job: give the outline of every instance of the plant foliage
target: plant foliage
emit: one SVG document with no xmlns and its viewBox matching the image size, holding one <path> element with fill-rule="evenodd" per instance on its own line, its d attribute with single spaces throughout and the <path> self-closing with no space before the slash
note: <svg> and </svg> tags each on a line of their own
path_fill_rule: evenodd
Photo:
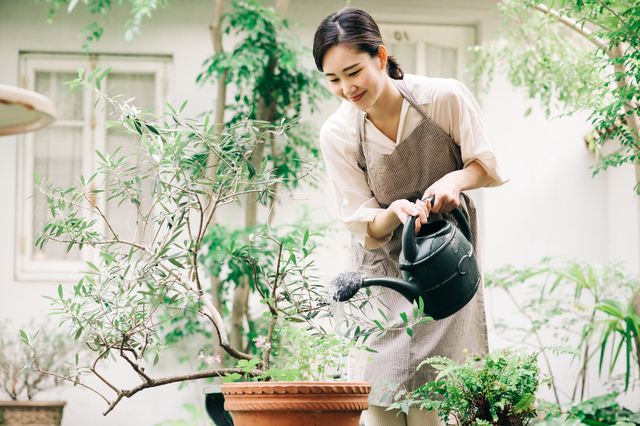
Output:
<svg viewBox="0 0 640 426">
<path fill-rule="evenodd" d="M 108 21 L 113 8 L 121 6 L 127 1 L 123 0 L 44 0 L 51 5 L 47 20 L 49 24 L 53 23 L 54 14 L 64 6 L 70 14 L 81 1 L 86 7 L 86 11 L 92 15 L 98 15 L 102 19 L 98 19 L 80 30 L 80 34 L 84 35 L 83 50 L 86 53 L 90 44 L 99 40 L 104 32 L 104 26 Z M 142 18 L 147 17 L 151 17 L 152 12 L 160 8 L 164 8 L 168 6 L 168 0 L 128 0 L 131 10 L 131 18 L 126 21 L 124 30 L 124 37 L 127 42 L 131 41 L 135 35 L 139 35 L 141 31 Z M 38 2 L 41 0 L 34 0 Z"/>
<path fill-rule="evenodd" d="M 599 372 L 605 371 L 611 374 L 620 360 L 624 366 L 623 386 L 626 391 L 639 376 L 633 372 L 638 370 L 640 349 L 640 319 L 635 306 L 640 284 L 637 278 L 628 276 L 620 264 L 596 265 L 558 259 L 545 259 L 538 264 L 526 267 L 504 266 L 487 274 L 486 283 L 487 288 L 499 288 L 506 292 L 516 308 L 528 321 L 519 327 L 511 316 L 508 322 L 498 321 L 496 325 L 498 332 L 505 338 L 521 343 L 527 342 L 541 349 L 544 345 L 540 330 L 550 333 L 562 343 L 576 344 L 583 353 L 582 360 L 573 391 L 573 399 L 578 398 L 578 391 L 582 389 L 579 398 L 582 399 L 589 365 L 596 363 Z"/>
<path fill-rule="evenodd" d="M 198 378 L 220 376 L 242 370 L 219 368 L 185 375 L 156 379 L 145 369 L 159 362 L 163 351 L 172 343 L 158 332 L 164 322 L 190 312 L 209 322 L 222 348 L 231 356 L 248 362 L 256 357 L 230 345 L 222 316 L 203 289 L 199 258 L 203 242 L 216 210 L 222 206 L 238 202 L 241 196 L 254 192 L 264 201 L 272 185 L 284 179 L 274 177 L 265 160 L 259 168 L 254 168 L 249 160 L 254 150 L 271 134 L 283 134 L 290 126 L 287 122 L 277 126 L 245 120 L 234 125 L 224 134 L 216 134 L 208 116 L 201 122 L 180 115 L 186 104 L 177 109 L 167 104 L 168 112 L 161 116 L 151 110 L 142 111 L 101 91 L 101 80 L 110 72 L 98 69 L 87 77 L 81 69 L 77 79 L 68 83 L 72 90 L 91 90 L 119 117 L 107 126 L 139 137 L 138 151 L 130 155 L 97 152 L 98 172 L 89 177 L 80 176 L 77 186 L 69 188 L 57 187 L 51 182 L 43 182 L 36 174 L 36 189 L 44 198 L 51 218 L 35 241 L 40 248 L 51 241 L 81 248 L 91 247 L 95 254 L 82 279 L 70 290 L 59 286 L 57 295 L 49 298 L 54 308 L 53 314 L 58 314 L 74 336 L 93 350 L 93 361 L 86 371 L 95 376 L 116 393 L 113 400 L 84 384 L 80 376 L 75 382 L 93 390 L 105 399 L 109 406 L 107 413 L 122 399 L 149 387 Z M 241 257 L 252 266 L 252 276 L 257 288 L 262 290 L 273 328 L 278 318 L 291 314 L 305 320 L 297 310 L 295 291 L 302 288 L 309 295 L 309 278 L 305 276 L 311 245 L 308 232 L 285 246 L 265 230 L 227 249 L 227 257 Z M 135 205 L 137 227 L 131 236 L 118 231 L 104 212 L 105 201 Z M 120 389 L 100 373 L 104 361 L 117 358 L 128 364 L 141 382 L 132 389 Z M 277 254 L 272 268 L 258 269 L 253 247 L 262 239 L 272 240 Z M 257 359 L 252 375 L 260 375 L 268 367 L 269 353 L 263 362 Z M 216 163 L 202 163 L 200 155 L 208 151 L 218 159 Z M 27 336 L 24 341 L 30 346 L 34 360 L 38 358 L 38 349 Z M 315 166 L 315 160 L 311 158 L 307 164 L 307 173 Z M 290 311 L 284 308 L 289 302 L 295 305 Z"/>
<path fill-rule="evenodd" d="M 619 405 L 616 400 L 617 392 L 595 397 L 579 403 L 570 408 L 565 415 L 556 414 L 548 416 L 542 421 L 538 423 L 541 426 L 576 426 L 580 425 L 601 426 L 635 426 L 640 425 L 640 413 L 635 413 L 630 410 Z"/>
<path fill-rule="evenodd" d="M 497 40 L 475 47 L 476 55 L 470 66 L 476 81 L 484 75 L 490 83 L 495 73 L 505 71 L 508 79 L 514 86 L 524 88 L 530 97 L 540 100 L 548 116 L 556 109 L 571 114 L 577 111 L 587 111 L 596 130 L 586 140 L 590 148 L 598 154 L 604 143 L 614 138 L 620 142 L 620 147 L 604 157 L 594 168 L 594 174 L 611 166 L 619 166 L 626 163 L 636 165 L 640 164 L 640 148 L 638 135 L 640 119 L 640 4 L 627 0 L 505 0 L 498 3 L 497 10 L 504 19 Z M 640 194 L 640 185 L 635 189 Z"/>
<path fill-rule="evenodd" d="M 453 419 L 456 424 L 464 426 L 477 425 L 520 426 L 529 424 L 538 414 L 535 395 L 540 385 L 547 382 L 549 378 L 542 378 L 537 362 L 538 353 L 523 353 L 506 349 L 491 351 L 484 359 L 479 355 L 468 355 L 462 364 L 457 364 L 448 358 L 440 357 L 430 357 L 419 365 L 431 364 L 438 373 L 434 382 L 426 383 L 413 393 L 409 393 L 404 390 L 397 391 L 395 397 L 396 402 L 389 408 L 400 409 L 406 413 L 411 405 L 415 405 L 430 411 L 437 410 L 441 418 L 448 424 Z M 572 352 L 566 348 L 549 348 L 558 353 Z"/>
</svg>

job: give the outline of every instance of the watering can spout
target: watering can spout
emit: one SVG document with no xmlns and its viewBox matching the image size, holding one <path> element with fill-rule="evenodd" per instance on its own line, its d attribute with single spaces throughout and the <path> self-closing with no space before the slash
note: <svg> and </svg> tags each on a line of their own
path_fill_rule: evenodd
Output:
<svg viewBox="0 0 640 426">
<path fill-rule="evenodd" d="M 420 288 L 416 283 L 402 279 L 393 277 L 369 277 L 362 279 L 362 287 L 379 286 L 388 288 L 397 291 L 411 303 L 418 300 L 420 296 L 424 297 Z"/>
</svg>

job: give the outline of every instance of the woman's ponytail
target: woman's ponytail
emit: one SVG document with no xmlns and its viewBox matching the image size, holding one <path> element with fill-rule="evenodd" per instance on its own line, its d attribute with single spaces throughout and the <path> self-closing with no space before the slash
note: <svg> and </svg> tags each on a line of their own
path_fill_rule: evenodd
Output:
<svg viewBox="0 0 640 426">
<path fill-rule="evenodd" d="M 404 73 L 396 60 L 393 56 L 388 56 L 387 61 L 386 67 L 386 71 L 390 78 L 397 80 L 402 80 L 404 76 Z"/>
</svg>

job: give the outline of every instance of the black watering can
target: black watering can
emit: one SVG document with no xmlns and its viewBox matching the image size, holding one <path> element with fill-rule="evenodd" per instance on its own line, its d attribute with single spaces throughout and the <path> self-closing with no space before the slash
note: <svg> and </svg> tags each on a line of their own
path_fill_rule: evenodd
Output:
<svg viewBox="0 0 640 426">
<path fill-rule="evenodd" d="M 460 230 L 449 220 L 435 220 L 422 226 L 418 235 L 414 233 L 416 216 L 409 216 L 405 224 L 402 236 L 402 250 L 399 261 L 399 267 L 404 279 L 392 277 L 374 277 L 362 278 L 359 274 L 352 272 L 343 273 L 334 278 L 331 284 L 330 296 L 337 301 L 345 301 L 354 296 L 360 288 L 374 286 L 386 287 L 401 293 L 410 303 L 417 302 L 422 298 L 424 305 L 424 314 L 436 320 L 445 318 L 459 311 L 474 297 L 480 282 L 480 272 L 473 248 L 473 240 L 469 224 L 462 210 L 458 207 L 451 212 L 460 227 Z M 433 205 L 435 196 L 425 198 Z"/>
</svg>

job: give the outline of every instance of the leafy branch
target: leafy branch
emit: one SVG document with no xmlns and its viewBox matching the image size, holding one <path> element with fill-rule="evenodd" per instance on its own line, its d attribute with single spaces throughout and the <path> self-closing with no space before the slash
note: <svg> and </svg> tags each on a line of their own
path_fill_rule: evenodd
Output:
<svg viewBox="0 0 640 426">
<path fill-rule="evenodd" d="M 79 177 L 79 185 L 69 188 L 57 187 L 36 175 L 36 188 L 52 216 L 35 240 L 40 249 L 50 241 L 67 244 L 68 249 L 90 247 L 94 253 L 83 278 L 70 290 L 59 286 L 57 297 L 49 297 L 54 308 L 51 315 L 59 315 L 77 340 L 81 340 L 95 354 L 92 365 L 79 371 L 70 381 L 82 385 L 81 377 L 86 374 L 94 375 L 115 393 L 113 399 L 93 388 L 108 404 L 107 414 L 125 397 L 130 397 L 144 389 L 181 381 L 223 376 L 239 372 L 233 368 L 215 368 L 171 377 L 155 378 L 145 370 L 149 365 L 158 363 L 163 351 L 171 346 L 171 337 L 162 338 L 159 331 L 162 326 L 188 312 L 209 323 L 215 331 L 220 346 L 232 357 L 246 361 L 256 360 L 256 356 L 230 344 L 223 315 L 215 306 L 201 283 L 201 249 L 217 208 L 240 201 L 245 194 L 256 194 L 264 200 L 274 184 L 288 178 L 274 177 L 265 160 L 259 168 L 253 166 L 250 160 L 254 151 L 272 135 L 284 135 L 292 125 L 283 121 L 278 126 L 246 119 L 235 124 L 222 134 L 216 133 L 207 116 L 203 123 L 180 116 L 185 104 L 178 110 L 167 104 L 169 112 L 159 116 L 151 110 L 143 111 L 101 90 L 101 81 L 109 72 L 98 69 L 85 78 L 81 69 L 78 78 L 68 83 L 72 92 L 78 90 L 92 90 L 118 118 L 107 125 L 139 138 L 133 154 L 98 153 L 97 172 L 89 178 Z M 293 314 L 284 306 L 296 298 L 288 289 L 306 285 L 308 265 L 300 265 L 293 254 L 298 248 L 284 250 L 281 243 L 266 231 L 261 237 L 280 245 L 276 275 L 265 274 L 262 283 L 273 325 L 281 317 Z M 106 202 L 131 203 L 135 205 L 137 226 L 133 235 L 124 235 L 105 212 Z M 141 383 L 129 389 L 119 388 L 101 372 L 107 359 L 120 359 L 130 366 Z M 212 166 L 200 160 L 202 152 L 211 152 L 220 159 L 213 173 L 209 170 Z M 38 350 L 27 337 L 25 341 L 32 351 L 32 365 L 37 371 L 47 373 L 38 364 Z M 296 179 L 305 176 L 315 168 L 315 160 L 310 157 Z M 258 359 L 254 369 L 245 373 L 256 376 L 264 374 L 265 365 Z M 245 245 L 250 263 L 254 260 L 250 242 Z M 311 251 L 304 247 L 309 237 L 307 231 L 301 250 L 307 255 Z M 257 282 L 258 270 L 254 262 L 254 277 Z M 142 190 L 144 184 L 148 185 L 149 192 Z"/>
</svg>

